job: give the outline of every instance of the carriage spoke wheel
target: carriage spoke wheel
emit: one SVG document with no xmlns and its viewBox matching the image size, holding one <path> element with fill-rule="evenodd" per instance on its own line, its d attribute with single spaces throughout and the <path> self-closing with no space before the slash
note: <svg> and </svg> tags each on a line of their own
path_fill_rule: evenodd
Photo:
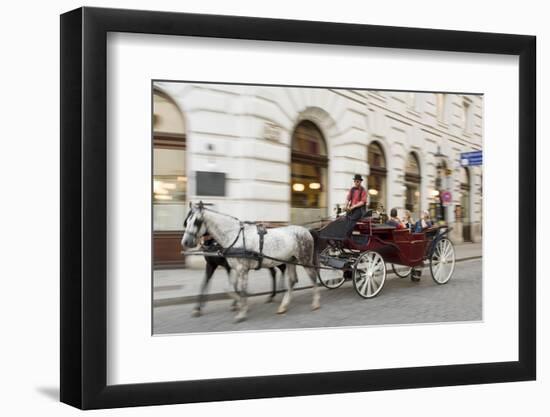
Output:
<svg viewBox="0 0 550 417">
<path fill-rule="evenodd" d="M 452 276 L 455 266 L 455 253 L 453 245 L 447 238 L 441 238 L 436 244 L 430 259 L 430 270 L 433 280 L 438 284 L 444 284 L 448 282 Z"/>
<path fill-rule="evenodd" d="M 392 269 L 395 275 L 400 278 L 402 279 L 408 277 L 411 273 L 413 269 L 412 267 L 407 267 L 399 265 L 392 264 Z"/>
<path fill-rule="evenodd" d="M 344 271 L 340 269 L 319 269 L 319 277 L 321 284 L 325 287 L 329 289 L 335 289 L 340 287 L 345 281 Z M 340 249 L 329 246 L 322 251 L 320 255 L 320 265 L 324 267 L 328 267 L 331 266 L 322 261 L 327 257 L 342 257 L 342 252 Z"/>
<path fill-rule="evenodd" d="M 360 296 L 364 298 L 373 298 L 380 292 L 385 282 L 386 276 L 386 265 L 381 255 L 373 251 L 366 251 L 359 256 L 354 266 L 353 277 L 353 282 L 355 289 Z"/>
</svg>

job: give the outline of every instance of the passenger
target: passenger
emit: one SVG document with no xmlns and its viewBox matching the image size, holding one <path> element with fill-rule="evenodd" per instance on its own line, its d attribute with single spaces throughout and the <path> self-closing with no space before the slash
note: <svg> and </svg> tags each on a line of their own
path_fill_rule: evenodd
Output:
<svg viewBox="0 0 550 417">
<path fill-rule="evenodd" d="M 405 228 L 405 226 L 402 221 L 401 221 L 397 215 L 397 210 L 396 208 L 392 208 L 390 212 L 390 217 L 387 221 L 386 224 L 392 226 L 393 226 L 397 229 L 401 229 Z"/>
<path fill-rule="evenodd" d="M 403 222 L 404 226 L 412 232 L 414 229 L 415 225 L 412 219 L 411 214 L 409 210 L 405 210 L 404 215 Z"/>
<path fill-rule="evenodd" d="M 431 220 L 430 221 L 430 216 L 428 211 L 424 210 L 421 215 L 421 219 L 416 222 L 415 227 L 415 233 L 419 233 L 426 229 L 431 227 L 433 224 Z"/>
</svg>

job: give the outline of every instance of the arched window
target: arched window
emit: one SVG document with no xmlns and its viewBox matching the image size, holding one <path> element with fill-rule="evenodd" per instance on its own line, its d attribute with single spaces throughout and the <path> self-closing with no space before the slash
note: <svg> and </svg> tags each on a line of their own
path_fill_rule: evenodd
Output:
<svg viewBox="0 0 550 417">
<path fill-rule="evenodd" d="M 411 212 L 415 218 L 420 218 L 420 196 L 421 174 L 419 162 L 415 153 L 411 152 L 408 156 L 405 171 L 405 183 L 406 197 L 405 208 Z"/>
<path fill-rule="evenodd" d="M 306 120 L 299 123 L 293 134 L 292 141 L 291 166 L 291 223 L 300 224 L 317 220 L 327 216 L 327 175 L 328 161 L 326 145 L 322 133 L 314 123 Z"/>
<path fill-rule="evenodd" d="M 177 105 L 168 95 L 155 90 L 153 94 L 153 143 L 154 149 L 153 176 L 154 231 L 178 230 L 182 229 L 182 219 L 184 215 L 187 186 L 187 180 L 185 162 L 186 143 L 184 119 Z"/>
<path fill-rule="evenodd" d="M 372 142 L 368 147 L 368 162 L 370 169 L 370 173 L 368 179 L 369 209 L 382 210 L 386 209 L 386 180 L 387 172 L 385 156 L 381 146 L 376 142 Z"/>
</svg>

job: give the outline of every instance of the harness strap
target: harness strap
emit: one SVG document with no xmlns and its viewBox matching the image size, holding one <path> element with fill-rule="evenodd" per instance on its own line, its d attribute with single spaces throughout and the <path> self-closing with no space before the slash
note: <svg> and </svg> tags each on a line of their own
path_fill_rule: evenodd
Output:
<svg viewBox="0 0 550 417">
<path fill-rule="evenodd" d="M 235 245 L 241 234 L 242 232 L 243 236 L 243 245 L 245 250 L 246 250 L 244 238 L 244 232 L 243 234 L 244 229 L 244 225 L 241 221 L 239 231 L 236 236 L 234 240 L 227 248 L 223 249 L 222 253 L 224 255 Z"/>
<path fill-rule="evenodd" d="M 264 235 L 268 233 L 264 225 L 260 224 L 256 224 L 257 232 L 259 236 L 259 255 L 258 266 L 254 269 L 257 270 L 261 269 L 264 257 L 263 255 Z"/>
</svg>

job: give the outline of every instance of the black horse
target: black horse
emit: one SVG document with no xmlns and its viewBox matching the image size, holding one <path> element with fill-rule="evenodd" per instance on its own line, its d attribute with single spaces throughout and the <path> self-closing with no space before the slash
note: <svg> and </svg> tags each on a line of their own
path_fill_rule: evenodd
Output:
<svg viewBox="0 0 550 417">
<path fill-rule="evenodd" d="M 193 310 L 193 316 L 196 317 L 200 316 L 206 300 L 206 291 L 210 281 L 214 273 L 218 267 L 223 267 L 229 276 L 231 269 L 225 257 L 212 255 L 205 255 L 204 258 L 206 262 L 205 276 L 198 299 L 197 303 Z M 202 250 L 206 252 L 215 252 L 222 249 L 214 239 L 205 239 L 202 245 Z M 276 268 L 268 268 L 272 279 L 272 290 L 266 302 L 272 302 L 276 294 Z M 281 272 L 284 275 L 286 268 L 286 264 L 282 264 L 277 267 Z M 234 299 L 232 307 L 236 307 L 236 302 Z M 234 292 L 237 292 L 236 287 Z"/>
</svg>

